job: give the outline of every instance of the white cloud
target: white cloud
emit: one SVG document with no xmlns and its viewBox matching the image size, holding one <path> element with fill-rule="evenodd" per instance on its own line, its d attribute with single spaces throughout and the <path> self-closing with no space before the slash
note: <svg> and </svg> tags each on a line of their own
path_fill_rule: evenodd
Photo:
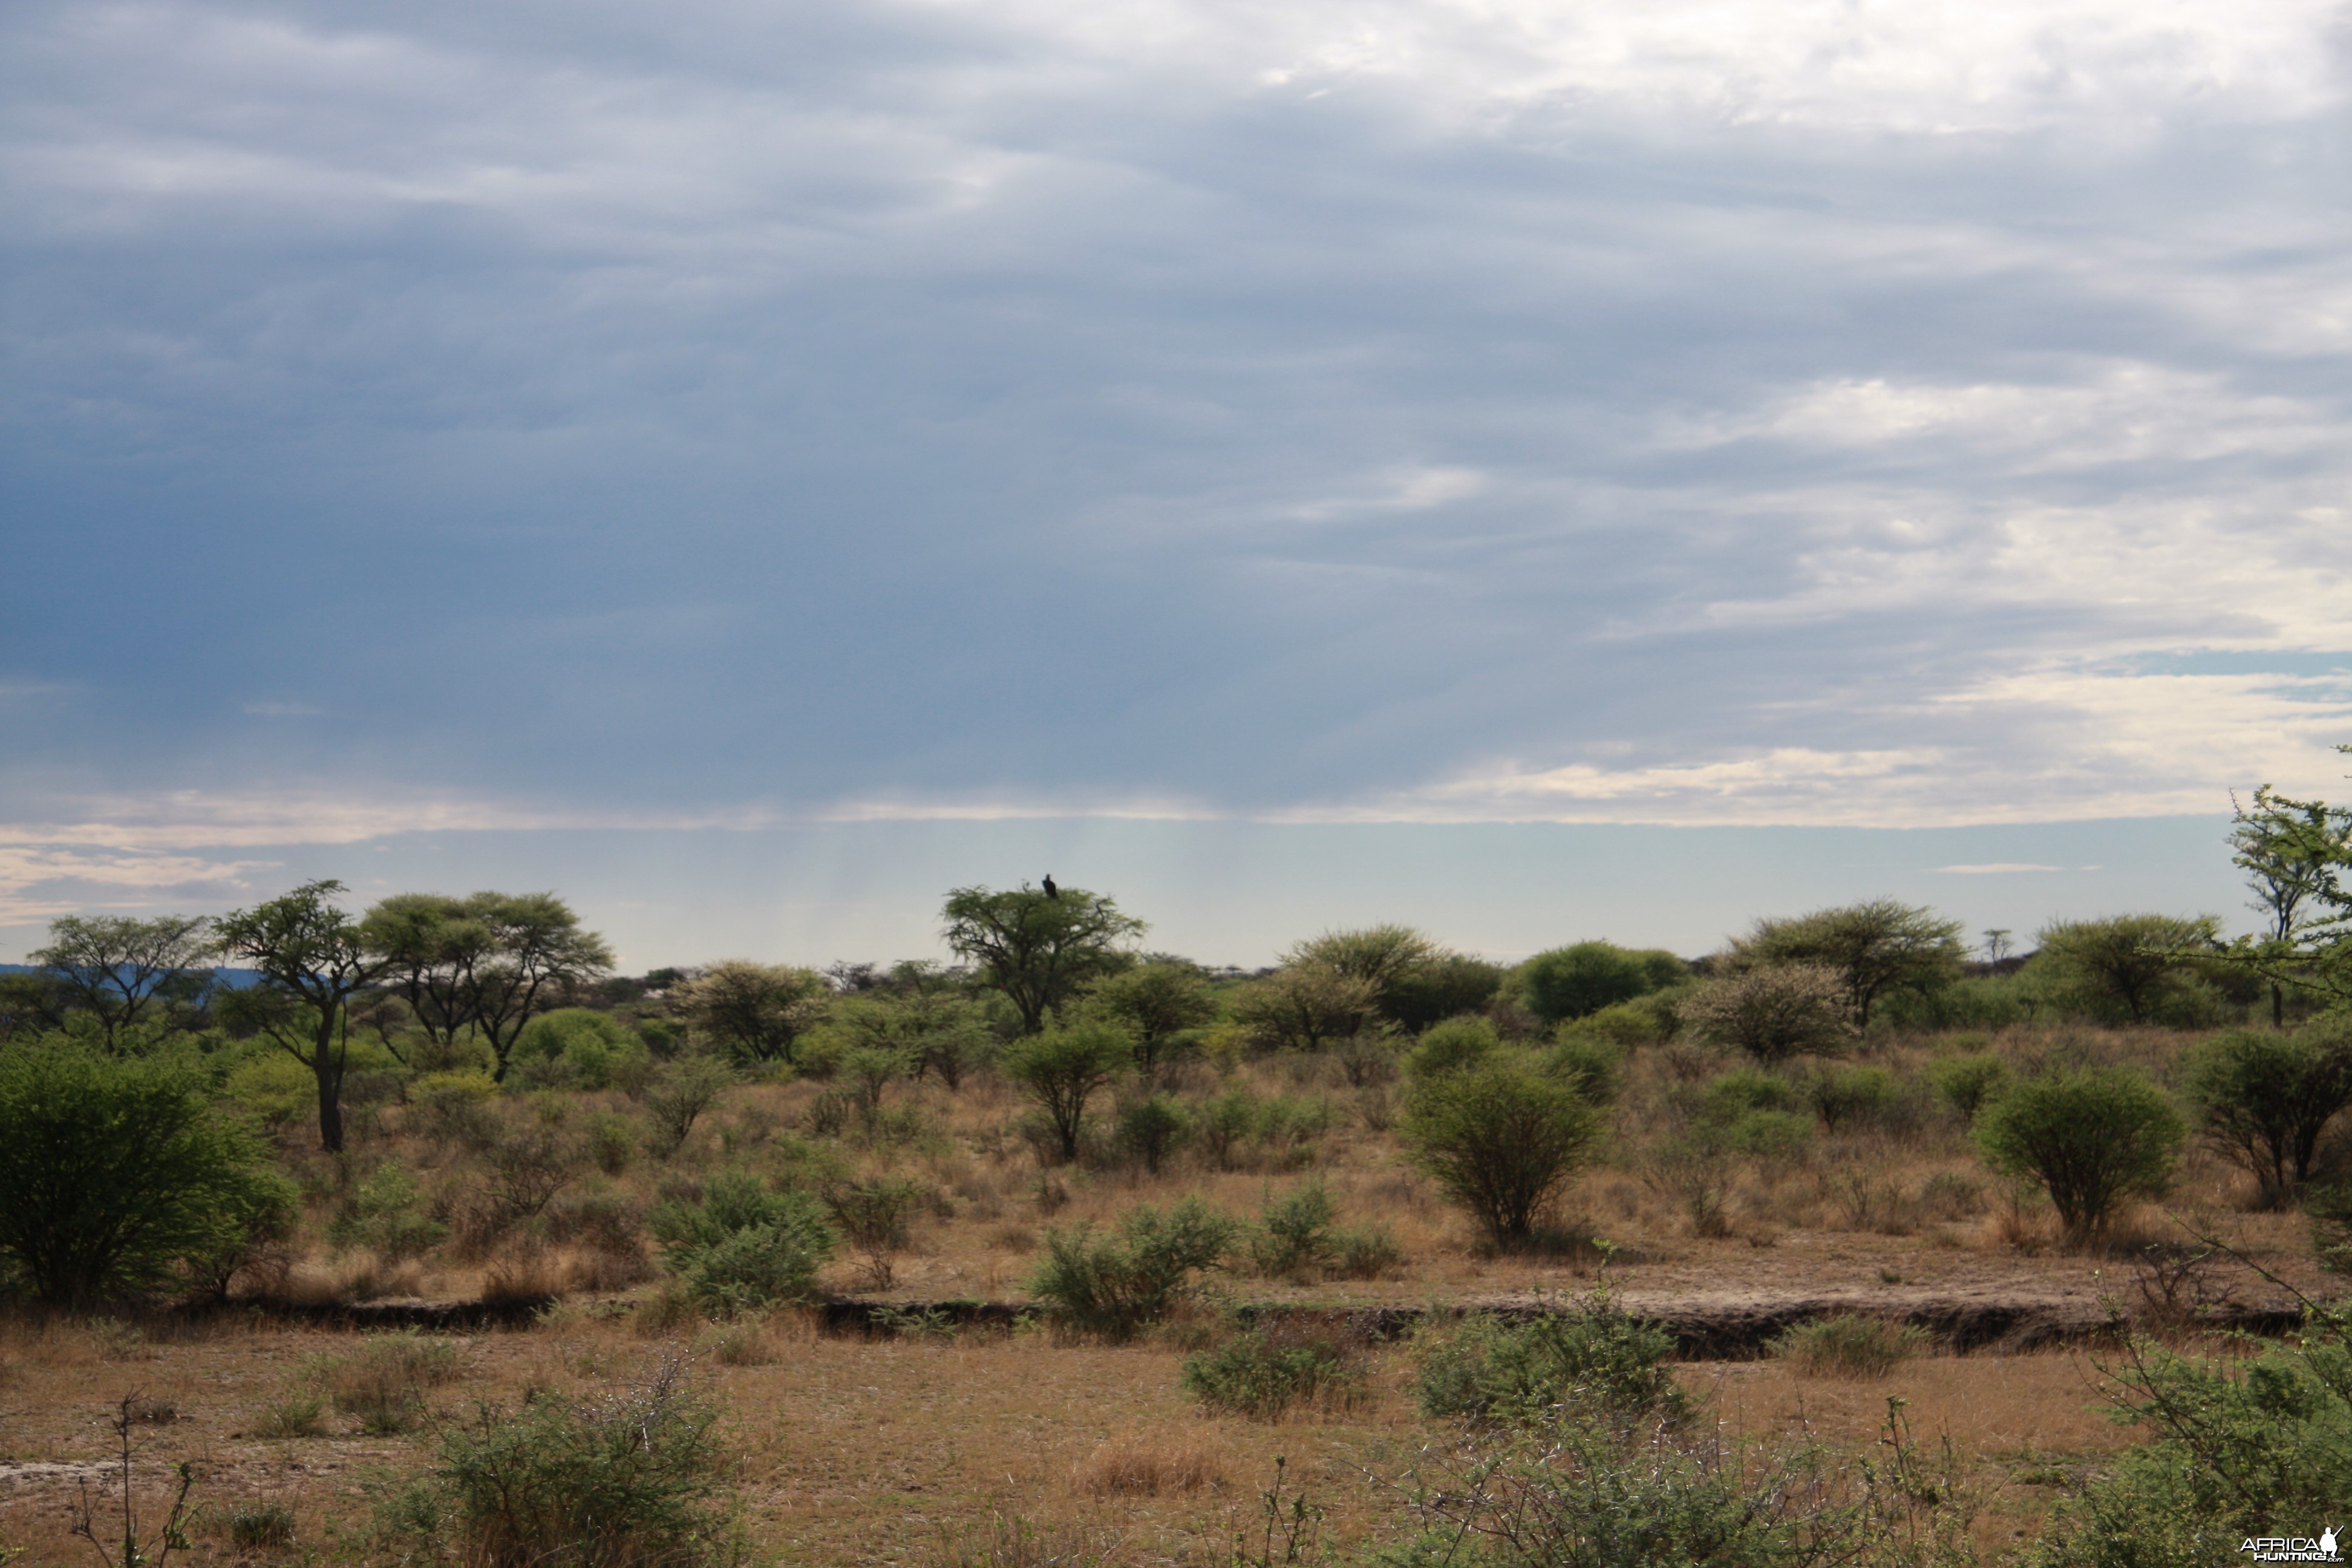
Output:
<svg viewBox="0 0 2352 1568">
<path fill-rule="evenodd" d="M 1935 873 L 1959 875 L 1999 875 L 2022 873 L 2054 872 L 2066 869 L 2063 867 L 2035 863 L 2015 862 L 1948 865 L 1931 868 Z"/>
</svg>

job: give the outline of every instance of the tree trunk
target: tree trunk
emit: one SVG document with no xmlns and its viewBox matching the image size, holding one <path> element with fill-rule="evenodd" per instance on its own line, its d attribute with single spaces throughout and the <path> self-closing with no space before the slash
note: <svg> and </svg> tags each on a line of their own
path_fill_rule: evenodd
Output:
<svg viewBox="0 0 2352 1568">
<path fill-rule="evenodd" d="M 345 1145 L 339 1092 L 345 1064 L 343 1053 L 337 1051 L 332 1037 L 336 1008 L 324 1009 L 311 1062 L 318 1089 L 319 1115 L 322 1151 L 331 1153 L 341 1152 Z"/>
</svg>

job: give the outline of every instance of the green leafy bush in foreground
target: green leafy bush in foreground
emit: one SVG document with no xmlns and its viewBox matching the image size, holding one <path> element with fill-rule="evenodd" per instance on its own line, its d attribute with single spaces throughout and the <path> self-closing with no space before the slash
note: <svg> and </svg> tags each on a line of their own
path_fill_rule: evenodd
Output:
<svg viewBox="0 0 2352 1568">
<path fill-rule="evenodd" d="M 1899 1401 L 1891 1403 L 1885 1435 L 1870 1458 L 1845 1460 L 1810 1442 L 1727 1440 L 1712 1422 L 1613 1424 L 1580 1418 L 1475 1434 L 1432 1452 L 1409 1480 L 1409 1507 L 1422 1527 L 1418 1535 L 1364 1558 L 1366 1568 L 1637 1568 L 1703 1563 L 1711 1568 L 1942 1568 L 1973 1562 L 1948 1452 L 1937 1463 L 1921 1453 L 1902 1420 Z"/>
<path fill-rule="evenodd" d="M 251 1237 L 281 1224 L 295 1205 L 291 1185 L 271 1167 L 257 1140 L 207 1104 L 202 1070 L 168 1058 L 116 1058 L 64 1043 L 16 1048 L 0 1055 L 0 1284 L 16 1283 L 44 1302 L 81 1306 L 184 1286 L 199 1272 L 226 1278 L 214 1264 L 240 1258 Z"/>
<path fill-rule="evenodd" d="M 2028 1561 L 2035 1568 L 2190 1568 L 2241 1560 L 2239 1545 L 2248 1536 L 2315 1535 L 2352 1517 L 2352 1316 L 2310 1307 L 2310 1326 L 2303 1342 L 2249 1359 L 2186 1357 L 2136 1340 L 2110 1373 L 2120 1417 L 2152 1432 L 2154 1440 L 2125 1451 L 2078 1496 L 2061 1504 Z"/>
<path fill-rule="evenodd" d="M 695 1568 L 742 1559 L 724 1499 L 731 1476 L 730 1458 L 718 1436 L 718 1408 L 689 1387 L 681 1360 L 672 1359 L 646 1385 L 598 1401 L 576 1401 L 544 1392 L 515 1410 L 480 1404 L 470 1419 L 443 1428 L 433 1463 L 418 1482 L 383 1503 L 378 1528 L 396 1560 L 408 1564 L 462 1564 L 466 1568 Z"/>
</svg>

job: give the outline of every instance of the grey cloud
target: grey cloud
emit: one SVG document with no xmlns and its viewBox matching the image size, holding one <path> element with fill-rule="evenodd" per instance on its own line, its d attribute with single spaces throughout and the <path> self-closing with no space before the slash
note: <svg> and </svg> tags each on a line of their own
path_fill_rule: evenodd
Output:
<svg viewBox="0 0 2352 1568">
<path fill-rule="evenodd" d="M 1798 748 L 1964 752 L 1973 784 L 1904 810 L 1966 818 L 2004 770 L 2071 812 L 2135 725 L 2050 685 L 2158 647 L 2352 647 L 2338 601 L 2352 534 L 2319 517 L 2343 490 L 2342 213 L 2326 69 L 2225 51 L 2213 27 L 2133 40 L 2129 13 L 2074 6 L 2052 47 L 2075 51 L 2076 80 L 2032 78 L 1990 37 L 1986 101 L 1908 102 L 1867 70 L 1850 102 L 1796 64 L 1706 84 L 1634 23 L 1621 80 L 1603 79 L 1546 13 L 1501 43 L 1411 7 L 1380 8 L 1360 58 L 1317 6 L 1144 13 L 1061 16 L 889 6 L 19 7 L 5 28 L 0 177 L 23 224 L 0 241 L 3 503 L 34 521 L 0 666 L 106 696 L 35 724 L 36 763 L 142 785 L 238 780 L 266 728 L 273 768 L 589 803 L 819 805 L 900 795 L 1179 799 L 1244 813 L 1398 798 L 1494 762 L 1656 767 Z M 132 635 L 89 645 L 54 584 L 103 558 Z M 220 701 L 257 669 L 318 720 L 261 726 Z M 2168 772 L 2137 751 L 2105 774 L 2177 792 L 2227 746 L 2209 735 Z M 1399 505 L 1414 474 L 1473 477 Z"/>
</svg>

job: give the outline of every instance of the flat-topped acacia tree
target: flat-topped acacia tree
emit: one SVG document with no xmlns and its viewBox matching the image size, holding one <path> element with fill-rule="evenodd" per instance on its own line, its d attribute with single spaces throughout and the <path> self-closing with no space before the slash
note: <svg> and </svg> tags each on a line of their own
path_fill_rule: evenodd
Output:
<svg viewBox="0 0 2352 1568">
<path fill-rule="evenodd" d="M 1086 983 L 1127 968 L 1134 961 L 1125 945 L 1149 929 L 1144 921 L 1118 911 L 1111 897 L 1065 886 L 1049 894 L 1024 882 L 1019 888 L 1002 891 L 976 886 L 951 890 L 942 909 L 943 934 L 950 949 L 973 966 L 977 984 L 1003 994 L 1020 1015 L 1024 1034 L 1040 1033 L 1049 1013 L 1072 998 Z"/>
<path fill-rule="evenodd" d="M 360 928 L 362 941 L 426 1032 L 446 1045 L 470 1032 L 491 1050 L 494 1079 L 503 1082 L 514 1047 L 527 1025 L 567 988 L 609 972 L 614 956 L 601 935 L 583 929 L 575 912 L 552 892 L 517 894 L 485 891 L 463 899 L 434 894 L 396 894 L 373 907 Z"/>
<path fill-rule="evenodd" d="M 340 1093 L 348 1058 L 348 1037 L 343 1015 L 350 998 L 386 973 L 392 960 L 369 951 L 357 921 L 331 900 L 345 886 L 336 879 L 320 879 L 305 884 L 277 899 L 222 917 L 215 930 L 221 952 L 259 972 L 256 986 L 223 995 L 221 1010 L 226 1020 L 265 1034 L 311 1070 L 316 1083 L 321 1148 L 333 1153 L 344 1147 Z"/>
</svg>

